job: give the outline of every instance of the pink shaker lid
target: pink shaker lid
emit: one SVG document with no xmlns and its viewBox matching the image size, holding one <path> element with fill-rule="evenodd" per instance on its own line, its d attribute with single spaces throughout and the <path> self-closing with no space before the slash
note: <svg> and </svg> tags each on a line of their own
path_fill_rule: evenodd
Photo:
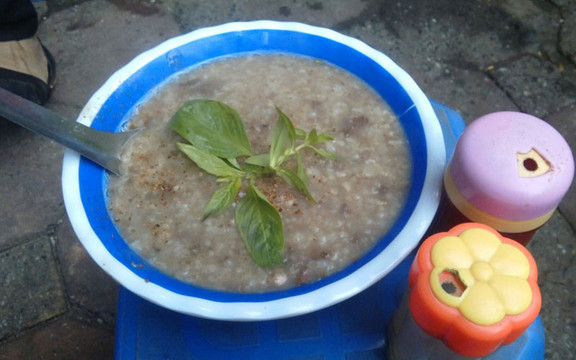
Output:
<svg viewBox="0 0 576 360">
<path fill-rule="evenodd" d="M 551 126 L 539 118 L 519 112 L 496 112 L 479 118 L 470 124 L 464 131 L 457 144 L 449 166 L 451 179 L 463 198 L 474 207 L 498 218 L 513 221 L 521 221 L 534 219 L 552 212 L 558 205 L 571 185 L 574 174 L 574 160 L 570 147 L 562 136 Z"/>
</svg>

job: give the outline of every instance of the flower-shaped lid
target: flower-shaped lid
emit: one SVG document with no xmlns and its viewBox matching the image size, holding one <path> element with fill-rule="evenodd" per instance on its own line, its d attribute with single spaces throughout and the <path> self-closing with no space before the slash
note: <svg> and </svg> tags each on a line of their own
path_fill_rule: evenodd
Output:
<svg viewBox="0 0 576 360">
<path fill-rule="evenodd" d="M 474 223 L 467 223 L 455 227 L 449 231 L 431 236 L 422 245 L 410 271 L 409 280 L 411 289 L 410 304 L 411 312 L 417 324 L 426 332 L 440 339 L 454 351 L 463 355 L 476 357 L 488 355 L 499 346 L 514 341 L 532 322 L 538 315 L 541 304 L 541 297 L 537 282 L 537 269 L 534 259 L 525 247 L 514 241 L 503 237 L 493 229 L 485 225 Z"/>
</svg>

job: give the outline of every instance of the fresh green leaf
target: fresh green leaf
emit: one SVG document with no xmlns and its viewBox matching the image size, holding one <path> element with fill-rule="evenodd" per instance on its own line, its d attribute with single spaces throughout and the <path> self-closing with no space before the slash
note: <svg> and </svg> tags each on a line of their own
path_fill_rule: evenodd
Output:
<svg viewBox="0 0 576 360">
<path fill-rule="evenodd" d="M 306 139 L 307 135 L 306 131 L 302 129 L 298 128 L 295 128 L 295 133 L 297 141 L 298 140 L 302 140 L 302 141 Z"/>
<path fill-rule="evenodd" d="M 264 154 L 260 154 L 249 157 L 245 160 L 245 164 L 246 163 L 263 167 L 268 167 L 270 163 L 270 155 L 271 154 L 268 153 Z"/>
<path fill-rule="evenodd" d="M 259 176 L 275 174 L 299 191 L 309 199 L 315 201 L 308 188 L 308 181 L 301 154 L 305 148 L 310 148 L 321 156 L 335 160 L 336 154 L 315 147 L 314 145 L 334 140 L 331 136 L 319 133 L 314 129 L 308 133 L 302 129 L 295 128 L 292 121 L 277 107 L 278 118 L 272 136 L 269 153 L 254 155 L 240 116 L 230 107 L 220 102 L 209 100 L 195 100 L 187 103 L 175 114 L 170 123 L 171 128 L 192 144 L 178 143 L 178 147 L 203 170 L 216 176 L 216 183 L 224 184 L 214 193 L 205 207 L 202 220 L 220 214 L 231 207 L 236 199 L 242 185 L 242 178 L 247 177 L 250 181 L 246 194 L 238 203 L 235 214 L 238 230 L 247 250 L 257 265 L 265 267 L 283 264 L 284 237 L 282 220 L 279 212 L 253 184 L 253 179 Z M 294 171 L 282 165 L 296 156 L 298 170 Z M 248 157 L 243 161 L 237 158 Z"/>
<path fill-rule="evenodd" d="M 216 176 L 225 178 L 230 177 L 242 177 L 245 173 L 231 166 L 225 161 L 218 157 L 205 152 L 192 145 L 182 143 L 178 143 L 177 145 L 179 149 L 193 161 L 195 162 L 197 166 L 209 173 Z"/>
<path fill-rule="evenodd" d="M 235 158 L 239 156 L 248 156 L 252 155 L 252 150 L 242 120 L 237 112 L 229 106 L 221 102 L 210 100 L 192 100 L 181 107 L 173 117 L 170 123 L 171 128 L 199 149 L 218 157 L 228 159 Z"/>
<path fill-rule="evenodd" d="M 333 140 L 333 137 L 330 136 L 326 134 L 320 133 L 319 135 L 316 130 L 317 129 L 312 129 L 309 134 L 308 134 L 305 142 L 308 144 L 315 144 L 328 142 Z"/>
<path fill-rule="evenodd" d="M 281 110 L 277 108 L 278 118 L 275 126 L 273 132 L 270 149 L 270 167 L 275 170 L 285 159 L 286 150 L 293 148 L 296 140 L 296 131 L 291 121 Z"/>
<path fill-rule="evenodd" d="M 284 236 L 282 219 L 278 211 L 254 185 L 251 181 L 245 197 L 240 200 L 235 212 L 236 222 L 239 232 L 247 250 L 257 265 L 264 267 L 269 267 L 283 264 L 284 259 L 283 251 L 284 245 Z"/>
<path fill-rule="evenodd" d="M 232 158 L 230 159 L 225 159 L 226 162 L 237 169 L 239 169 L 241 168 L 239 163 L 238 162 L 236 158 Z"/>
<path fill-rule="evenodd" d="M 289 169 L 280 167 L 280 168 L 276 169 L 276 174 L 289 184 L 294 187 L 311 201 L 315 202 L 315 200 L 311 194 L 308 188 L 307 183 L 300 178 L 298 174 L 293 171 Z"/>
<path fill-rule="evenodd" d="M 254 155 L 246 159 L 242 165 L 243 170 L 252 174 L 259 175 L 265 175 L 274 173 L 274 170 L 270 168 L 269 164 L 270 162 L 270 153 L 265 153 L 267 154 L 262 154 Z"/>
<path fill-rule="evenodd" d="M 218 215 L 225 211 L 232 205 L 235 200 L 240 188 L 242 181 L 239 177 L 220 187 L 217 191 L 216 190 L 207 204 L 206 204 L 202 218 L 202 222 L 209 217 Z"/>
<path fill-rule="evenodd" d="M 308 146 L 312 149 L 319 155 L 326 158 L 331 160 L 335 160 L 337 159 L 337 155 L 334 153 L 326 150 L 320 149 L 312 146 Z"/>
<path fill-rule="evenodd" d="M 318 135 L 318 139 L 316 143 L 323 143 L 327 142 L 332 141 L 334 140 L 333 136 L 327 134 L 321 133 L 319 134 Z"/>
<path fill-rule="evenodd" d="M 236 177 L 220 177 L 216 179 L 216 183 L 228 183 L 236 180 Z"/>
<path fill-rule="evenodd" d="M 303 183 L 307 185 L 308 183 L 307 175 L 304 168 L 302 160 L 302 157 L 299 151 L 297 154 L 297 174 L 299 178 L 303 181 Z"/>
<path fill-rule="evenodd" d="M 245 162 L 246 163 L 241 164 L 241 169 L 247 173 L 257 176 L 262 176 L 272 174 L 274 174 L 274 170 L 269 167 L 268 165 L 266 166 L 262 166 L 250 164 Z"/>
</svg>

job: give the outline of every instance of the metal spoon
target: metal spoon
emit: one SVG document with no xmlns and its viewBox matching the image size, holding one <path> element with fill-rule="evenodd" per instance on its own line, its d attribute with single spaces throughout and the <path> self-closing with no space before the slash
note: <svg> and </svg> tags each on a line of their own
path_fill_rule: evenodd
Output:
<svg viewBox="0 0 576 360">
<path fill-rule="evenodd" d="M 130 131 L 119 133 L 105 132 L 93 129 L 64 117 L 41 106 L 0 88 L 0 116 L 32 131 L 49 138 L 77 152 L 115 174 L 120 175 L 121 155 L 125 145 L 139 130 Z"/>
</svg>

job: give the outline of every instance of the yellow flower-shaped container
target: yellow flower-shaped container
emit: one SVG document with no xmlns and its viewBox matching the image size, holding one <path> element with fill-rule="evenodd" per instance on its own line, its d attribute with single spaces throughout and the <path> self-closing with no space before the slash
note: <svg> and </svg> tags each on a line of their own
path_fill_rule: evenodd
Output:
<svg viewBox="0 0 576 360">
<path fill-rule="evenodd" d="M 541 297 L 537 282 L 537 268 L 534 259 L 525 247 L 514 241 L 504 237 L 488 226 L 476 223 L 466 223 L 455 227 L 448 232 L 438 233 L 426 239 L 420 248 L 409 273 L 410 295 L 410 311 L 416 323 L 426 332 L 440 339 L 452 350 L 462 355 L 475 357 L 488 355 L 503 344 L 507 344 L 517 339 L 534 320 L 538 315 L 541 305 Z"/>
</svg>

